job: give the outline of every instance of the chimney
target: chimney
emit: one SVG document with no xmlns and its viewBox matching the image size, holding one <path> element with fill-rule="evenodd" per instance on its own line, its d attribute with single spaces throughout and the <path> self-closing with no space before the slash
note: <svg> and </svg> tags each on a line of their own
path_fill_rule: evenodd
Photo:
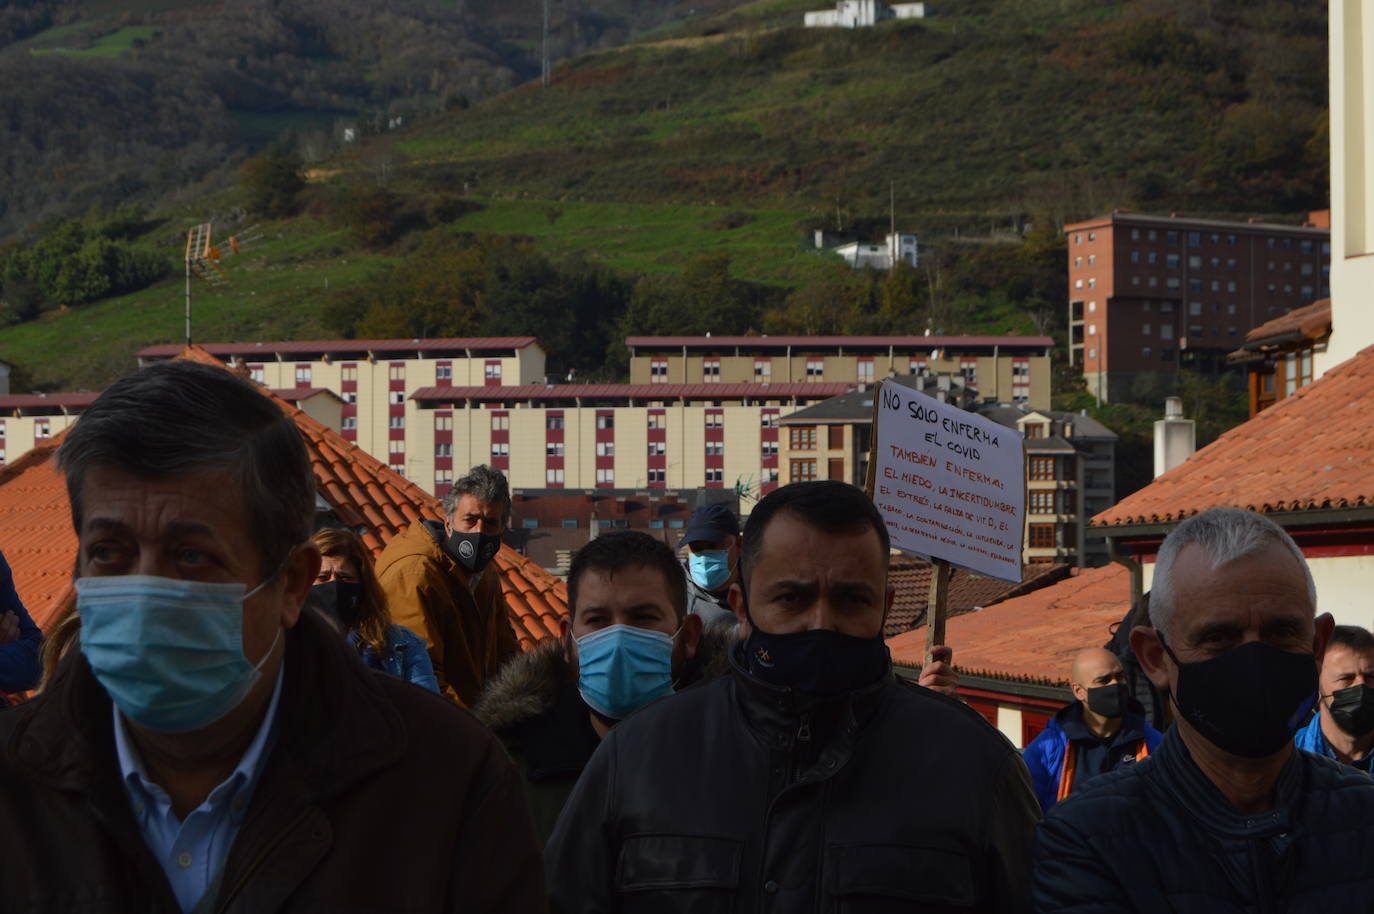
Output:
<svg viewBox="0 0 1374 914">
<path fill-rule="evenodd" d="M 1192 455 L 1196 448 L 1196 430 L 1194 421 L 1183 418 L 1181 398 L 1167 397 L 1165 403 L 1165 418 L 1154 423 L 1154 473 L 1155 479 L 1182 463 Z"/>
</svg>

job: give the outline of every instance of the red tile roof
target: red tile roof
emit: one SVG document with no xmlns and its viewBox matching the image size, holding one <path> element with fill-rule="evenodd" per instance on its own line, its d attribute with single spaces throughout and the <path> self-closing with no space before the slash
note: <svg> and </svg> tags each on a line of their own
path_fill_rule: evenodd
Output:
<svg viewBox="0 0 1374 914">
<path fill-rule="evenodd" d="M 1022 583 L 1014 584 L 960 569 L 953 569 L 950 577 L 947 606 L 951 617 L 1047 586 L 1069 575 L 1070 567 L 1066 565 L 1038 563 L 1024 565 Z M 889 583 L 897 590 L 884 630 L 885 636 L 890 637 L 909 630 L 925 619 L 931 576 L 931 564 L 923 559 L 895 556 L 889 566 Z"/>
<path fill-rule="evenodd" d="M 837 347 L 919 349 L 974 346 L 1027 347 L 1045 348 L 1054 346 L 1052 338 L 1045 336 L 1002 335 L 997 336 L 628 336 L 625 341 L 626 347 L 651 349 L 662 348 L 723 348 L 727 347 L 820 349 Z"/>
<path fill-rule="evenodd" d="M 1374 473 L 1370 470 L 1374 447 L 1374 345 L 1225 434 L 1181 464 L 1091 520 L 1095 528 L 1177 521 L 1217 505 L 1233 505 L 1268 513 L 1374 505 Z"/>
<path fill-rule="evenodd" d="M 71 577 L 77 545 L 62 477 L 56 470 L 53 455 L 63 435 L 59 435 L 0 470 L 0 545 L 13 568 L 19 593 L 39 625 L 46 626 L 69 599 Z M 376 555 L 390 538 L 419 518 L 442 518 L 440 501 L 318 421 L 271 392 L 263 390 L 294 421 L 305 439 L 320 496 L 329 503 L 340 520 L 354 528 L 364 527 L 363 540 Z M 523 648 L 559 634 L 559 618 L 568 611 L 564 582 L 504 545 L 495 560 L 512 624 Z M 196 346 L 182 352 L 184 358 L 224 367 L 218 359 Z"/>
<path fill-rule="evenodd" d="M 1246 348 L 1255 348 L 1259 344 L 1290 337 L 1320 338 L 1331 331 L 1331 300 L 1327 297 L 1270 320 L 1246 333 Z"/>
<path fill-rule="evenodd" d="M 1125 616 L 1129 605 L 1129 576 L 1125 568 L 1115 564 L 1097 568 L 1083 569 L 1069 577 L 1025 595 L 1011 598 L 987 608 L 948 619 L 945 642 L 953 648 L 956 668 L 962 673 L 1011 681 L 1067 686 L 1069 668 L 1075 654 L 1083 648 L 1104 645 L 1111 639 L 1111 627 Z M 926 627 L 920 627 L 887 640 L 895 664 L 919 667 L 925 654 Z"/>
<path fill-rule="evenodd" d="M 372 351 L 402 351 L 497 350 L 520 349 L 538 343 L 537 338 L 532 336 L 362 340 L 281 341 L 248 343 L 205 343 L 198 347 L 217 357 L 235 356 L 312 354 L 325 352 L 362 354 Z M 173 358 L 181 354 L 185 347 L 179 344 L 160 344 L 145 347 L 136 354 L 139 359 Z"/>
<path fill-rule="evenodd" d="M 429 387 L 419 389 L 409 398 L 418 401 L 449 401 L 463 399 L 509 400 L 596 399 L 668 399 L 682 397 L 704 399 L 753 398 L 759 399 L 801 396 L 826 398 L 846 392 L 855 385 L 842 382 L 790 383 L 615 384 L 583 384 L 496 386 Z"/>
</svg>

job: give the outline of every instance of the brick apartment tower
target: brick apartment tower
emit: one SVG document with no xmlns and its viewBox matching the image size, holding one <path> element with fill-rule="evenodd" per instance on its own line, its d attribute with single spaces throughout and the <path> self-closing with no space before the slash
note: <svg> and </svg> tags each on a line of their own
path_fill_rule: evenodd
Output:
<svg viewBox="0 0 1374 914">
<path fill-rule="evenodd" d="M 1140 376 L 1152 372 L 1167 382 L 1180 368 L 1212 374 L 1224 367 L 1226 353 L 1239 347 L 1249 330 L 1282 314 L 1329 295 L 1330 233 L 1324 214 L 1315 214 L 1305 226 L 1150 216 L 1119 212 L 1063 227 L 1068 238 L 1070 362 L 1080 367 L 1090 392 L 1106 401 L 1125 399 Z"/>
</svg>

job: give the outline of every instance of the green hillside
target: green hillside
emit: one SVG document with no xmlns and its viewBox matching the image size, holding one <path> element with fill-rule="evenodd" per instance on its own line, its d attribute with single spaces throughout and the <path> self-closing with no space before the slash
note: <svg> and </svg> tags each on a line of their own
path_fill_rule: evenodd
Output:
<svg viewBox="0 0 1374 914">
<path fill-rule="evenodd" d="M 943 7 L 931 18 L 853 30 L 800 29 L 802 10 L 824 6 L 815 0 L 760 0 L 715 17 L 677 21 L 626 47 L 590 53 L 557 66 L 551 88 L 529 83 L 494 98 L 367 139 L 309 167 L 311 180 L 280 219 L 247 213 L 233 164 L 206 172 L 202 191 L 184 195 L 121 245 L 164 258 L 171 276 L 137 293 L 81 304 L 4 277 L 5 247 L 0 252 L 0 322 L 0 358 L 18 362 L 44 387 L 99 387 L 143 344 L 181 339 L 180 247 L 187 225 L 214 216 L 220 235 L 259 222 L 264 239 L 228 264 L 231 285 L 196 291 L 198 338 L 243 340 L 342 334 L 535 333 L 550 341 L 552 370 L 615 377 L 618 339 L 628 332 L 1024 332 L 1059 332 L 1065 292 L 1061 223 L 1116 208 L 1295 220 L 1307 209 L 1325 206 L 1325 3 L 1212 1 L 1073 4 L 1060 0 L 972 0 Z M 891 200 L 898 228 L 922 236 L 922 267 L 882 276 L 855 273 L 809 242 L 814 228 L 879 236 L 889 226 Z"/>
</svg>

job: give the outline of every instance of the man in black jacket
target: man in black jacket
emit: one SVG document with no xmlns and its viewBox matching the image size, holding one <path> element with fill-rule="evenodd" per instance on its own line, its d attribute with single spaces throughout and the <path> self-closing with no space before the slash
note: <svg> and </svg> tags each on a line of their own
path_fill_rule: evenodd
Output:
<svg viewBox="0 0 1374 914">
<path fill-rule="evenodd" d="M 1316 590 L 1300 550 L 1283 530 L 1263 516 L 1234 508 L 1214 508 L 1184 522 L 1165 539 L 1156 562 L 1150 606 L 1151 627 L 1136 627 L 1131 642 L 1153 684 L 1170 695 L 1177 721 L 1157 751 L 1143 762 L 1106 775 L 1051 809 L 1037 833 L 1033 903 L 1040 912 L 1318 912 L 1367 908 L 1374 893 L 1374 783 L 1364 774 L 1294 748 L 1294 733 L 1315 701 L 1318 680 L 1315 657 L 1321 656 L 1334 624 L 1329 614 L 1315 617 Z"/>
<path fill-rule="evenodd" d="M 623 722 L 602 741 L 563 811 L 545 854 L 554 912 L 657 912 L 886 910 L 1019 912 L 1026 909 L 1031 838 L 1039 810 L 1018 752 L 976 713 L 937 692 L 896 681 L 881 634 L 894 591 L 887 584 L 888 539 L 881 517 L 862 491 L 835 481 L 784 486 L 757 503 L 745 529 L 741 580 L 730 595 L 745 638 L 731 653 L 731 672 L 651 705 Z"/>
</svg>

